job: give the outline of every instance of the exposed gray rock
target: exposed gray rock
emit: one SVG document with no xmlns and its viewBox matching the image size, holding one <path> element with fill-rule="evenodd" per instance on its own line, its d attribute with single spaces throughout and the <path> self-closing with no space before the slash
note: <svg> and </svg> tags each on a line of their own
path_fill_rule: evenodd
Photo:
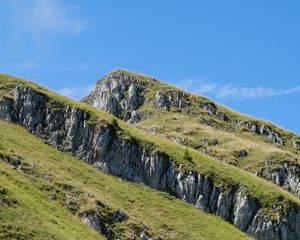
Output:
<svg viewBox="0 0 300 240">
<path fill-rule="evenodd" d="M 222 111 L 218 111 L 216 115 L 218 116 L 218 118 L 226 122 L 230 121 L 230 119 L 227 114 Z"/>
<path fill-rule="evenodd" d="M 140 145 L 137 141 L 123 139 L 118 136 L 113 126 L 103 126 L 95 127 L 88 124 L 89 114 L 80 109 L 72 106 L 58 108 L 53 108 L 45 96 L 27 87 L 16 87 L 13 100 L 0 100 L 2 106 L 0 114 L 5 119 L 10 119 L 22 125 L 32 133 L 47 140 L 49 144 L 67 152 L 104 171 L 113 175 L 132 181 L 145 184 L 157 190 L 166 191 L 207 212 L 217 215 L 230 222 L 242 230 L 259 240 L 272 239 L 275 235 L 281 240 L 285 239 L 292 240 L 300 239 L 300 207 L 289 208 L 283 212 L 269 207 L 269 210 L 278 211 L 278 218 L 276 222 L 270 220 L 268 216 L 261 211 L 258 201 L 245 194 L 243 188 L 236 188 L 224 190 L 222 186 L 216 185 L 210 177 L 191 171 L 184 171 L 165 154 Z M 83 215 L 83 221 L 95 228 L 102 231 L 101 219 L 93 211 Z"/>
<path fill-rule="evenodd" d="M 171 106 L 171 104 L 166 94 L 159 91 L 157 91 L 155 97 L 157 106 L 161 108 L 166 111 L 169 111 Z"/>
<path fill-rule="evenodd" d="M 234 225 L 238 227 L 241 231 L 246 231 L 251 224 L 252 221 L 254 217 L 257 212 L 258 206 L 255 200 L 250 198 L 246 195 L 241 192 L 236 195 L 235 200 L 236 204 L 234 206 L 233 216 L 234 221 Z"/>
<path fill-rule="evenodd" d="M 249 129 L 257 134 L 262 136 L 266 138 L 270 141 L 277 144 L 282 145 L 283 145 L 283 140 L 284 140 L 280 133 L 275 130 L 271 127 L 263 124 L 261 125 L 256 123 L 248 122 L 246 124 Z"/>
<path fill-rule="evenodd" d="M 227 122 L 231 121 L 230 120 L 230 119 L 226 113 L 222 111 L 220 111 L 216 105 L 214 103 L 210 102 L 205 102 L 207 103 L 202 103 L 198 106 L 201 108 L 207 111 L 212 115 L 216 116 L 221 120 Z"/>
<path fill-rule="evenodd" d="M 300 138 L 299 137 L 295 137 L 292 141 L 293 145 L 293 149 L 294 148 L 299 151 L 300 151 Z"/>
<path fill-rule="evenodd" d="M 217 108 L 215 104 L 213 103 L 211 103 L 207 102 L 209 103 L 200 104 L 200 108 L 202 108 L 207 111 L 212 115 L 216 115 L 217 111 Z"/>
<path fill-rule="evenodd" d="M 294 162 L 288 161 L 288 160 L 280 162 L 280 164 L 278 167 L 274 168 L 274 164 L 270 161 L 269 160 L 265 162 L 265 167 L 263 173 L 263 177 L 267 179 L 272 181 L 278 185 L 284 188 L 288 191 L 293 192 L 296 196 L 300 198 L 300 165 Z"/>
<path fill-rule="evenodd" d="M 133 124 L 139 122 L 142 118 L 139 112 L 134 110 L 134 111 L 131 112 L 131 115 L 128 121 L 129 123 Z"/>
<path fill-rule="evenodd" d="M 279 232 L 279 228 L 277 224 L 266 218 L 264 214 L 260 213 L 254 217 L 252 225 L 248 227 L 247 233 L 251 236 L 255 236 L 256 239 L 267 240 L 279 240 L 283 239 L 284 236 Z M 291 239 L 289 235 L 287 239 Z"/>
<path fill-rule="evenodd" d="M 99 233 L 100 233 L 106 236 L 107 239 L 112 240 L 114 239 L 114 235 L 110 228 L 107 225 L 106 220 L 101 217 L 96 211 L 88 211 L 81 214 L 81 221 L 89 226 Z"/>
<path fill-rule="evenodd" d="M 174 135 L 176 136 L 169 136 L 168 138 L 173 142 L 177 144 L 189 145 L 188 144 L 188 139 L 181 137 Z"/>
<path fill-rule="evenodd" d="M 214 146 L 218 144 L 219 143 L 218 139 L 214 138 L 210 139 L 204 138 L 202 138 L 200 142 L 202 145 L 209 146 Z"/>
<path fill-rule="evenodd" d="M 107 75 L 104 79 L 99 80 L 91 94 L 82 100 L 82 101 L 102 110 L 114 115 L 126 121 L 129 119 L 132 123 L 141 118 L 137 118 L 135 110 L 139 109 L 139 106 L 143 104 L 144 100 L 142 93 L 144 87 L 141 82 L 133 78 L 116 71 L 112 74 Z"/>
<path fill-rule="evenodd" d="M 148 233 L 144 231 L 144 233 L 143 231 L 140 235 L 140 240 L 152 240 L 152 238 Z"/>
<path fill-rule="evenodd" d="M 184 93 L 179 91 L 172 91 L 164 92 L 160 90 L 156 92 L 155 99 L 155 104 L 159 107 L 166 111 L 170 111 L 171 107 L 173 107 L 182 112 L 188 112 L 189 110 L 188 108 L 190 104 L 188 102 L 188 98 L 187 94 Z"/>
<path fill-rule="evenodd" d="M 13 109 L 11 104 L 10 103 L 11 100 L 7 98 L 3 98 L 0 102 L 0 119 L 2 119 L 8 121 L 14 121 L 18 118 L 17 117 L 15 114 L 14 109 Z"/>
</svg>

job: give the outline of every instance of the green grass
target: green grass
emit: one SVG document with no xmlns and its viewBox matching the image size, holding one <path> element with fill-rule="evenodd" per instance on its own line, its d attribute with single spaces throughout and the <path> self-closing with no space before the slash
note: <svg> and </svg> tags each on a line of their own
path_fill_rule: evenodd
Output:
<svg viewBox="0 0 300 240">
<path fill-rule="evenodd" d="M 19 174 L 9 166 L 1 161 L 0 166 L 1 171 L 0 180 L 1 188 L 4 188 L 7 192 L 4 197 L 5 201 L 0 202 L 0 239 L 10 240 L 11 239 L 20 239 L 24 240 L 31 239 L 67 239 L 71 240 L 78 239 L 105 239 L 81 223 L 78 218 L 75 217 L 65 209 L 58 205 L 57 203 L 48 201 L 47 199 L 37 187 L 33 185 L 31 180 Z M 2 143 L 8 142 L 3 137 L 2 133 L 1 139 Z M 2 130 L 3 125 L 1 123 L 1 134 Z M 6 202 L 10 202 L 10 204 L 6 204 Z"/>
<path fill-rule="evenodd" d="M 47 195 L 43 189 L 45 185 L 55 186 L 59 183 L 68 184 L 78 191 L 92 193 L 94 198 L 113 209 L 119 208 L 128 213 L 130 219 L 115 226 L 123 232 L 123 236 L 130 236 L 133 226 L 146 225 L 149 232 L 165 239 L 197 239 L 201 240 L 214 239 L 250 239 L 246 235 L 240 232 L 231 225 L 214 216 L 209 215 L 198 209 L 172 197 L 167 194 L 153 190 L 141 185 L 126 182 L 100 172 L 92 167 L 77 159 L 52 148 L 44 143 L 39 138 L 35 137 L 19 126 L 6 122 L 0 121 L 0 156 L 18 156 L 21 160 L 23 165 L 34 169 L 38 176 L 34 176 L 11 168 L 8 164 L 0 161 L 0 185 L 8 190 L 6 198 L 18 201 L 15 205 L 7 206 L 0 203 L 0 239 L 14 239 L 23 237 L 19 239 L 68 239 L 103 239 L 79 221 L 77 215 L 81 212 L 88 209 L 92 206 L 89 202 L 81 201 L 79 212 L 74 215 L 68 212 L 66 207 L 55 201 L 49 201 Z M 52 178 L 51 182 L 46 181 L 40 176 L 44 173 L 51 174 Z"/>
<path fill-rule="evenodd" d="M 163 152 L 170 156 L 176 164 L 181 164 L 182 168 L 183 169 L 196 171 L 205 175 L 211 176 L 214 180 L 216 184 L 221 185 L 227 189 L 235 188 L 242 186 L 247 189 L 248 194 L 257 198 L 262 208 L 270 208 L 274 205 L 281 205 L 286 208 L 292 205 L 300 205 L 300 201 L 289 193 L 262 179 L 254 176 L 241 170 L 236 167 L 230 166 L 214 159 L 208 157 L 196 150 L 189 148 L 188 149 L 193 160 L 192 162 L 184 159 L 184 154 L 186 147 L 177 144 L 173 144 L 166 140 L 160 137 L 150 135 L 130 125 L 118 120 L 117 124 L 120 129 L 120 136 L 128 140 L 133 140 L 138 141 L 140 145 L 149 148 L 150 150 Z M 104 112 L 69 99 L 29 82 L 24 81 L 7 75 L 0 75 L 0 88 L 11 88 L 15 85 L 27 85 L 46 96 L 49 100 L 49 104 L 55 103 L 62 106 L 71 105 L 82 109 L 90 114 L 92 120 L 92 124 L 112 124 L 115 122 L 114 117 Z M 254 137 L 251 133 L 249 137 Z M 234 138 L 234 134 L 230 137 Z"/>
</svg>

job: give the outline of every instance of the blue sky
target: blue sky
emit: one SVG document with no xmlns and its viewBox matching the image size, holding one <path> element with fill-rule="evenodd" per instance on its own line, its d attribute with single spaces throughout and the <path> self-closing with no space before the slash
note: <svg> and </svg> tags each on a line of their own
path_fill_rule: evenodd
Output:
<svg viewBox="0 0 300 240">
<path fill-rule="evenodd" d="M 74 98 L 79 99 L 89 91 L 96 80 L 112 69 L 119 68 L 145 73 L 193 92 L 207 96 L 220 103 L 247 114 L 268 120 L 300 134 L 300 26 L 300 1 L 258 0 L 245 1 L 235 0 L 204 1 L 196 0 L 183 1 L 175 0 L 107 0 L 95 1 L 73 0 L 0 0 L 0 72 L 18 76 L 29 79 Z"/>
</svg>

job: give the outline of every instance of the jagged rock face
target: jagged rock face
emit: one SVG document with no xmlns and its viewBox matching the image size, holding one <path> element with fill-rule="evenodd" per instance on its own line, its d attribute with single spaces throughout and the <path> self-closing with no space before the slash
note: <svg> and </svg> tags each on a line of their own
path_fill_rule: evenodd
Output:
<svg viewBox="0 0 300 240">
<path fill-rule="evenodd" d="M 156 105 L 166 111 L 170 111 L 171 109 L 171 107 L 173 107 L 182 112 L 188 112 L 189 110 L 188 108 L 190 104 L 189 104 L 187 96 L 185 93 L 176 91 L 174 91 L 164 92 L 160 90 L 156 92 L 155 99 L 155 105 Z"/>
<path fill-rule="evenodd" d="M 222 111 L 220 111 L 214 103 L 208 102 L 206 103 L 200 104 L 200 106 L 199 107 L 207 111 L 212 115 L 215 115 L 216 116 L 221 120 L 228 122 L 230 121 L 230 119 L 227 115 L 227 114 Z"/>
<path fill-rule="evenodd" d="M 296 137 L 291 141 L 293 142 L 293 146 L 296 150 L 300 151 L 300 138 Z"/>
<path fill-rule="evenodd" d="M 250 123 L 246 123 L 247 127 L 252 131 L 266 138 L 270 141 L 276 143 L 280 145 L 283 145 L 283 138 L 280 133 L 279 133 L 271 127 L 269 126 L 263 125 L 265 124 L 260 125 L 256 123 L 254 123 L 248 122 Z"/>
<path fill-rule="evenodd" d="M 138 107 L 143 104 L 144 100 L 142 93 L 144 87 L 142 83 L 136 79 L 125 75 L 119 72 L 114 72 L 116 73 L 108 75 L 103 79 L 98 81 L 92 93 L 88 96 L 82 100 L 82 101 L 100 109 L 116 116 L 126 121 L 128 120 L 133 123 L 141 118 L 136 116 L 138 115 L 137 111 Z"/>
<path fill-rule="evenodd" d="M 3 98 L 0 103 L 0 119 L 2 119 L 8 121 L 14 121 L 18 118 L 17 117 L 15 114 L 14 110 L 13 110 L 9 99 Z"/>
<path fill-rule="evenodd" d="M 300 168 L 299 164 L 288 161 L 285 161 L 281 163 L 281 165 L 276 168 L 272 168 L 273 165 L 270 160 L 265 162 L 265 167 L 263 173 L 263 177 L 272 181 L 286 189 L 287 191 L 294 192 L 295 195 L 300 198 Z"/>
<path fill-rule="evenodd" d="M 292 207 L 284 211 L 278 211 L 278 217 L 276 221 L 271 219 L 261 210 L 257 199 L 252 198 L 244 193 L 243 188 L 224 190 L 222 186 L 217 186 L 210 177 L 191 171 L 183 171 L 165 154 L 157 151 L 153 151 L 133 140 L 122 139 L 115 131 L 113 126 L 94 127 L 88 123 L 89 114 L 80 109 L 70 106 L 66 107 L 54 108 L 47 102 L 47 98 L 27 87 L 17 87 L 14 91 L 14 99 L 0 99 L 0 116 L 4 119 L 12 120 L 22 125 L 34 134 L 47 140 L 49 144 L 67 152 L 111 174 L 128 180 L 145 184 L 155 189 L 166 191 L 205 211 L 219 216 L 259 240 L 275 239 L 286 240 L 300 240 L 300 207 Z M 84 221 L 97 229 L 101 226 L 101 220 L 93 214 L 87 214 Z"/>
</svg>

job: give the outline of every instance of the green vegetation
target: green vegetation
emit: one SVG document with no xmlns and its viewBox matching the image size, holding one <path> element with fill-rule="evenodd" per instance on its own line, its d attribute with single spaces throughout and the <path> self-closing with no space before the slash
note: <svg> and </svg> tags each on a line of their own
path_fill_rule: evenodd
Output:
<svg viewBox="0 0 300 240">
<path fill-rule="evenodd" d="M 141 185 L 126 182 L 98 171 L 91 166 L 73 157 L 52 148 L 36 137 L 30 134 L 24 129 L 14 124 L 0 121 L 0 167 L 1 171 L 0 178 L 0 239 L 101 239 L 96 233 L 80 222 L 78 216 L 81 212 L 95 208 L 95 201 L 103 204 L 109 209 L 120 209 L 128 214 L 129 219 L 114 226 L 113 230 L 120 232 L 124 239 L 131 236 L 134 229 L 140 226 L 146 225 L 147 231 L 164 239 L 196 239 L 201 240 L 214 239 L 218 240 L 229 239 L 251 239 L 230 225 L 218 218 L 205 213 L 198 209 L 172 197 L 166 193 L 162 193 Z M 79 199 L 77 208 L 71 208 L 67 203 L 60 201 L 67 195 L 74 196 Z M 13 169 L 9 164 L 23 166 Z M 54 192 L 57 198 L 50 199 Z M 85 197 L 87 192 L 93 197 Z M 11 164 L 6 163 L 9 156 Z"/>
<path fill-rule="evenodd" d="M 192 157 L 189 152 L 188 149 L 185 149 L 183 159 L 188 161 L 191 162 L 192 162 Z"/>
</svg>

